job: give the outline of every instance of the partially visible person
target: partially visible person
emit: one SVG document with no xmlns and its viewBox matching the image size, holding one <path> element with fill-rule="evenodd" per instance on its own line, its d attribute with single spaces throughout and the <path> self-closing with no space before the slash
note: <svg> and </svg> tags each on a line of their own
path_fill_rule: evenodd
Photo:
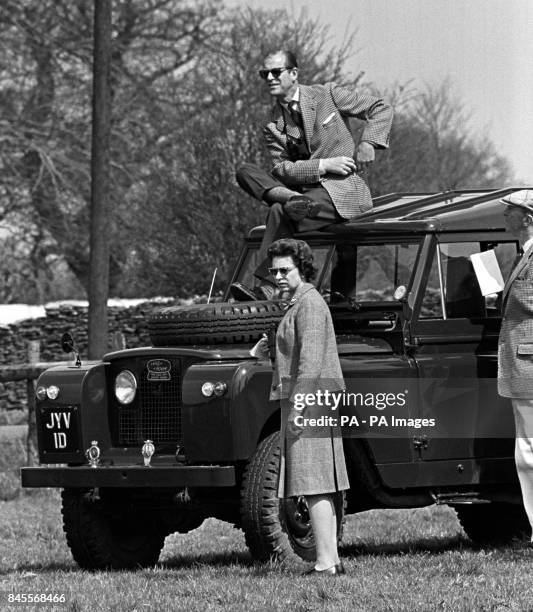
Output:
<svg viewBox="0 0 533 612">
<path fill-rule="evenodd" d="M 349 488 L 340 428 L 326 427 L 310 432 L 294 422 L 294 416 L 308 414 L 308 406 L 302 409 L 294 404 L 299 395 L 328 390 L 332 392 L 344 390 L 344 382 L 338 356 L 335 335 L 329 308 L 317 290 L 309 282 L 316 272 L 310 247 L 303 240 L 281 239 L 269 246 L 268 253 L 271 264 L 270 272 L 280 289 L 291 297 L 277 331 L 273 379 L 270 400 L 280 400 L 282 412 L 280 439 L 280 461 L 278 497 L 306 496 L 317 552 L 316 564 L 305 574 L 310 575 L 336 575 L 345 571 L 339 559 L 337 545 L 337 522 L 333 494 Z"/>
<path fill-rule="evenodd" d="M 237 181 L 246 192 L 269 206 L 265 232 L 258 256 L 259 265 L 256 271 L 256 291 L 247 298 L 270 298 L 272 281 L 268 274 L 267 248 L 276 239 L 292 236 L 297 231 L 319 230 L 329 225 L 342 222 L 372 208 L 372 200 L 365 173 L 375 158 L 375 149 L 388 147 L 393 110 L 381 98 L 359 93 L 350 87 L 342 87 L 332 83 L 308 86 L 298 84 L 298 61 L 291 51 L 278 50 L 268 54 L 259 73 L 275 101 L 270 119 L 263 131 L 272 162 L 271 173 L 251 164 L 246 164 L 237 171 Z M 360 141 L 356 148 L 348 123 L 351 116 L 365 121 Z M 237 297 L 246 298 L 245 287 L 235 287 Z"/>
<path fill-rule="evenodd" d="M 503 290 L 502 299 L 502 323 L 499 340 L 498 353 L 498 391 L 501 396 L 511 398 L 516 428 L 515 461 L 525 509 L 530 523 L 533 529 L 533 190 L 522 190 L 511 193 L 499 201 L 506 206 L 504 214 L 506 225 L 510 233 L 517 237 L 523 250 L 522 255 L 511 272 Z"/>
</svg>

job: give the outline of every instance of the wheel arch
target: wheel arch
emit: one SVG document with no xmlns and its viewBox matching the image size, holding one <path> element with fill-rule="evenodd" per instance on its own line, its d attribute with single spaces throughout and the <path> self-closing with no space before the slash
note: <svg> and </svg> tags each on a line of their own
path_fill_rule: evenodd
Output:
<svg viewBox="0 0 533 612">
<path fill-rule="evenodd" d="M 275 412 L 271 414 L 264 424 L 262 428 L 259 433 L 259 436 L 257 440 L 257 446 L 267 437 L 273 433 L 280 430 L 281 420 L 281 411 L 279 408 Z"/>
</svg>

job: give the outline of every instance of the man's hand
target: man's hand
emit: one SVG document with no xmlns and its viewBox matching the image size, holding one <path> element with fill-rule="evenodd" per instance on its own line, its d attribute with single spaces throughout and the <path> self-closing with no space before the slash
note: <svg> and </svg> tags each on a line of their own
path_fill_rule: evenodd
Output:
<svg viewBox="0 0 533 612">
<path fill-rule="evenodd" d="M 361 141 L 357 148 L 356 155 L 356 160 L 357 166 L 360 171 L 368 169 L 370 165 L 374 162 L 375 158 L 375 150 L 373 146 L 369 143 L 365 141 Z"/>
<path fill-rule="evenodd" d="M 352 158 L 344 156 L 340 157 L 330 158 L 325 158 L 320 160 L 320 168 L 325 173 L 336 174 L 346 176 L 357 170 L 356 162 Z"/>
</svg>

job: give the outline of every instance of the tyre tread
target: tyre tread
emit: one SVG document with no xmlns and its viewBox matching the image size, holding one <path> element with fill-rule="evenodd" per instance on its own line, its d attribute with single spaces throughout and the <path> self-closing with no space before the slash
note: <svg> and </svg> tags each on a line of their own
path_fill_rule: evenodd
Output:
<svg viewBox="0 0 533 612">
<path fill-rule="evenodd" d="M 283 313 L 279 302 L 258 301 L 256 302 L 203 304 L 203 305 L 167 307 L 149 316 L 147 325 L 151 340 L 154 346 L 168 346 L 194 344 L 229 343 L 242 343 L 256 341 L 270 326 L 279 322 Z"/>
<path fill-rule="evenodd" d="M 123 552 L 113 540 L 112 535 L 104 519 L 98 511 L 92 510 L 84 497 L 89 493 L 85 490 L 78 490 L 64 489 L 62 493 L 62 505 L 63 527 L 68 545 L 71 550 L 74 559 L 81 568 L 90 570 L 101 569 L 132 569 L 138 567 L 149 567 L 156 564 L 164 544 L 164 534 L 151 530 L 146 540 L 146 547 L 140 550 Z"/>
</svg>

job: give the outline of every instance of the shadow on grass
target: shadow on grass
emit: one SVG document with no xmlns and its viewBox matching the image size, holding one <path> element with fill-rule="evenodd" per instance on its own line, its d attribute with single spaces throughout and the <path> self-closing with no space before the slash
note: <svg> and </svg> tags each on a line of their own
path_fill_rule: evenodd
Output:
<svg viewBox="0 0 533 612">
<path fill-rule="evenodd" d="M 367 556 L 390 556 L 423 553 L 439 554 L 456 551 L 498 551 L 504 560 L 514 561 L 524 558 L 533 558 L 533 549 L 529 548 L 523 543 L 515 542 L 502 546 L 484 546 L 476 545 L 459 535 L 452 538 L 437 539 L 433 538 L 420 538 L 405 542 L 393 542 L 386 544 L 370 544 L 366 543 L 341 546 L 339 552 L 344 561 Z M 285 563 L 275 562 L 260 563 L 254 561 L 248 552 L 228 552 L 222 553 L 209 553 L 169 558 L 157 564 L 153 569 L 160 570 L 198 570 L 210 568 L 225 568 L 240 569 L 257 576 L 267 575 L 273 572 L 291 573 L 302 568 L 295 566 L 295 559 Z M 49 573 L 62 572 L 66 574 L 77 573 L 83 571 L 73 562 L 52 563 L 45 565 L 37 563 L 29 563 L 18 565 L 16 569 L 0 570 L 0 577 L 14 574 L 37 573 L 42 576 Z M 96 570 L 104 572 L 108 570 Z"/>
<path fill-rule="evenodd" d="M 473 544 L 463 537 L 459 535 L 455 537 L 439 539 L 433 538 L 422 538 L 411 540 L 407 542 L 393 542 L 386 544 L 371 544 L 365 543 L 358 545 L 341 545 L 339 552 L 344 559 L 355 557 L 383 555 L 387 556 L 422 553 L 444 553 L 459 550 L 478 550 L 480 547 Z M 257 563 L 250 557 L 249 553 L 230 552 L 219 554 L 200 554 L 194 557 L 182 557 L 169 559 L 158 565 L 165 569 L 180 569 L 195 568 L 206 565 L 216 567 L 238 565 L 243 567 L 254 568 L 260 573 L 270 569 L 277 570 L 284 568 L 285 564 L 268 563 L 263 565 Z"/>
<path fill-rule="evenodd" d="M 367 556 L 390 556 L 423 553 L 432 553 L 436 555 L 453 551 L 498 551 L 500 560 L 513 562 L 533 559 L 533 550 L 520 543 L 512 543 L 505 546 L 477 546 L 459 536 L 440 540 L 422 538 L 409 543 L 369 544 L 344 546 L 340 548 L 340 556 L 345 562 Z M 296 558 L 286 562 L 273 561 L 264 563 L 255 562 L 247 552 L 229 552 L 220 554 L 209 553 L 169 559 L 159 563 L 152 568 L 141 568 L 124 571 L 135 572 L 144 571 L 151 572 L 155 570 L 170 571 L 205 570 L 210 568 L 217 569 L 225 568 L 244 572 L 248 576 L 262 577 L 272 574 L 299 574 L 309 564 Z M 72 561 L 71 563 L 29 564 L 18 565 L 16 569 L 0 570 L 0 577 L 16 574 L 23 577 L 25 573 L 35 573 L 42 577 L 48 574 L 63 573 L 65 578 L 70 574 L 75 574 L 84 571 Z M 95 570 L 89 573 L 116 573 L 119 571 L 107 570 Z"/>
<path fill-rule="evenodd" d="M 197 568 L 201 566 L 208 565 L 214 567 L 234 566 L 239 565 L 245 567 L 252 567 L 254 562 L 248 552 L 228 552 L 226 553 L 214 553 L 198 554 L 194 556 L 186 556 L 168 559 L 158 564 L 158 567 L 165 569 L 178 569 Z"/>
<path fill-rule="evenodd" d="M 0 569 L 0 576 L 12 575 L 14 573 L 20 574 L 29 573 L 35 573 L 41 575 L 48 573 L 57 572 L 71 573 L 80 571 L 80 568 L 76 565 L 74 561 L 69 562 L 64 562 L 58 563 L 52 562 L 47 564 L 37 563 L 23 563 L 17 564 L 16 568 L 4 569 Z"/>
<path fill-rule="evenodd" d="M 341 545 L 340 552 L 343 558 L 370 555 L 393 555 L 409 553 L 427 553 L 425 552 L 440 553 L 449 552 L 454 550 L 469 549 L 476 548 L 473 544 L 460 535 L 455 537 L 439 539 L 435 538 L 424 538 L 412 539 L 407 542 L 392 542 L 385 544 L 381 544 Z"/>
</svg>

